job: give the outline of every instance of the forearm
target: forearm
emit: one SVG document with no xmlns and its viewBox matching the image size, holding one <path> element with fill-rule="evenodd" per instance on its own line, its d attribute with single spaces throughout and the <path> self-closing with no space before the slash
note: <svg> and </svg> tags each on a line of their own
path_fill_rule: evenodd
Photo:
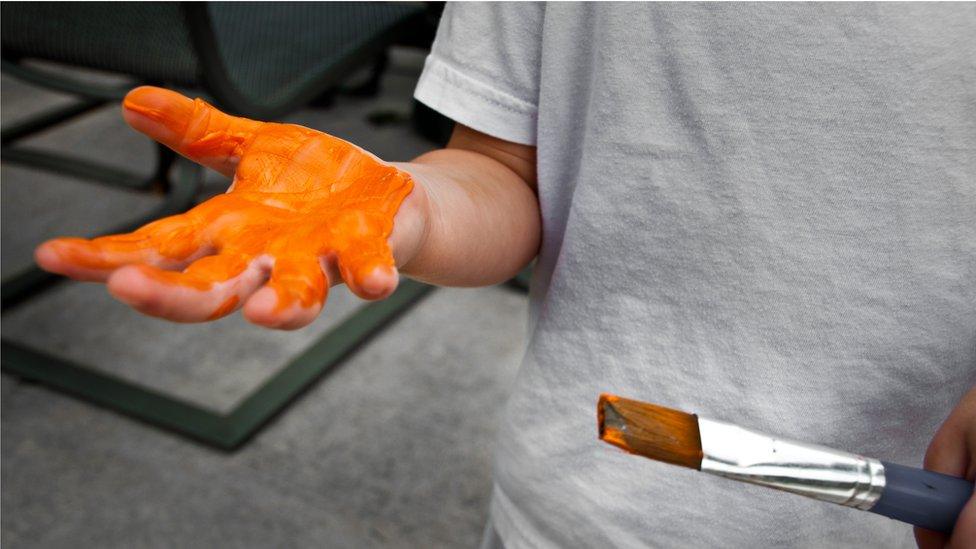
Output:
<svg viewBox="0 0 976 549">
<path fill-rule="evenodd" d="M 501 162 L 478 152 L 449 148 L 427 153 L 409 163 L 398 164 L 399 168 L 411 173 L 418 188 L 403 204 L 396 222 L 414 225 L 406 231 L 394 231 L 394 241 L 403 232 L 418 234 L 419 238 L 403 239 L 394 245 L 402 273 L 424 282 L 453 286 L 475 286 L 499 283 L 513 276 L 532 260 L 538 250 L 541 232 L 539 205 L 534 192 L 525 178 Z M 419 210 L 424 215 L 412 215 Z"/>
</svg>

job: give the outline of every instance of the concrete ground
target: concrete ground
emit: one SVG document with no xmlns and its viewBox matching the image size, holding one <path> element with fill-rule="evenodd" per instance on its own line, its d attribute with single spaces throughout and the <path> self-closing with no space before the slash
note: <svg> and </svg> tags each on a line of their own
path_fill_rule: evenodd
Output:
<svg viewBox="0 0 976 549">
<path fill-rule="evenodd" d="M 0 424 L 2 435 L 2 543 L 3 547 L 467 547 L 478 544 L 486 516 L 490 483 L 490 453 L 497 417 L 521 358 L 526 308 L 525 297 L 504 287 L 437 290 L 320 382 L 236 454 L 225 454 L 5 374 L 0 379 Z M 66 357 L 210 408 L 226 411 L 362 302 L 336 287 L 322 319 L 298 332 L 273 332 L 250 326 L 237 315 L 206 325 L 177 325 L 141 316 L 113 301 L 99 285 L 67 283 L 3 315 L 3 336 Z M 159 199 L 109 189 L 4 163 L 0 175 L 2 214 L 2 272 L 5 277 L 30 263 L 32 246 L 51 236 L 91 234 L 152 208 Z M 305 110 L 289 119 L 352 140 L 388 160 L 404 160 L 432 147 L 402 123 L 372 127 L 366 115 L 380 111 L 409 115 L 412 91 L 424 59 L 420 52 L 397 51 L 378 98 L 340 97 L 329 110 Z M 113 105 L 28 140 L 30 144 L 148 171 L 153 155 L 148 141 L 127 128 Z M 67 99 L 4 77 L 0 81 L 4 125 Z M 221 192 L 228 182 L 211 173 L 205 194 Z"/>
</svg>

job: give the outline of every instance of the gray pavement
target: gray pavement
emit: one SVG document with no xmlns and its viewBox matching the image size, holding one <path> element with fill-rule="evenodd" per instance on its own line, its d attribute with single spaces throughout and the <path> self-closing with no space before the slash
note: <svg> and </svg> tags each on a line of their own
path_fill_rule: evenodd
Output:
<svg viewBox="0 0 976 549">
<path fill-rule="evenodd" d="M 0 381 L 0 428 L 2 432 L 2 546 L 8 547 L 470 547 L 478 543 L 486 516 L 490 483 L 490 453 L 497 417 L 514 377 L 522 351 L 526 308 L 524 297 L 503 287 L 437 290 L 313 388 L 239 452 L 226 455 L 5 374 Z M 250 326 L 237 315 L 208 325 L 177 325 L 141 316 L 112 300 L 98 284 L 65 284 L 3 316 L 3 336 L 89 364 L 102 370 L 216 410 L 227 410 L 362 302 L 341 288 L 333 290 L 324 316 L 311 327 L 295 332 L 273 332 Z M 6 276 L 30 262 L 30 249 L 45 238 L 65 234 L 88 234 L 153 207 L 157 199 L 103 188 L 3 163 L 0 172 L 2 274 Z M 379 98 L 341 98 L 328 110 L 306 110 L 288 119 L 349 139 L 390 160 L 405 160 L 432 147 L 401 124 L 372 127 L 365 116 L 378 110 L 409 114 L 411 93 L 424 58 L 417 52 L 397 51 Z M 150 169 L 152 146 L 126 127 L 112 105 L 30 140 L 33 145 L 80 154 L 122 166 Z M 0 81 L 0 119 L 5 124 L 66 99 L 3 77 Z M 211 173 L 206 193 L 220 192 L 227 182 Z"/>
</svg>

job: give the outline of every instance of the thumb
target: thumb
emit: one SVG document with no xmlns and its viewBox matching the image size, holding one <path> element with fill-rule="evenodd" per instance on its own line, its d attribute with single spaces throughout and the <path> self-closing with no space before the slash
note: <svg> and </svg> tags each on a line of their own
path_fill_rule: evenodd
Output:
<svg viewBox="0 0 976 549">
<path fill-rule="evenodd" d="M 123 117 L 130 126 L 167 146 L 187 158 L 220 172 L 228 177 L 233 176 L 237 164 L 243 151 L 263 124 L 249 119 L 227 115 L 200 99 L 191 99 L 176 92 L 151 86 L 143 86 L 129 91 L 123 102 Z"/>
<path fill-rule="evenodd" d="M 971 481 L 976 477 L 976 386 L 965 395 L 934 436 L 926 453 L 924 464 L 925 469 L 965 478 Z M 959 518 L 951 540 L 952 545 L 964 537 L 971 543 L 976 537 L 976 528 L 971 524 L 966 525 L 976 514 L 976 504 L 972 499 Z M 920 549 L 935 549 L 945 547 L 950 540 L 948 535 L 919 528 L 915 528 L 915 537 Z M 958 546 L 968 546 L 963 543 Z"/>
</svg>

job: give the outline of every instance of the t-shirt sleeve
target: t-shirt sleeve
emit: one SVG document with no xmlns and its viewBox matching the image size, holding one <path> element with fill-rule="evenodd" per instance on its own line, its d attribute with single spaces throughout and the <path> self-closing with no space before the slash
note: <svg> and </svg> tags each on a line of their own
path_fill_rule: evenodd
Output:
<svg viewBox="0 0 976 549">
<path fill-rule="evenodd" d="M 434 43 L 415 92 L 416 99 L 457 122 L 494 137 L 522 144 L 534 145 L 536 141 L 541 39 L 544 7 L 542 3 L 466 3 L 448 3 L 443 14 Z"/>
</svg>

